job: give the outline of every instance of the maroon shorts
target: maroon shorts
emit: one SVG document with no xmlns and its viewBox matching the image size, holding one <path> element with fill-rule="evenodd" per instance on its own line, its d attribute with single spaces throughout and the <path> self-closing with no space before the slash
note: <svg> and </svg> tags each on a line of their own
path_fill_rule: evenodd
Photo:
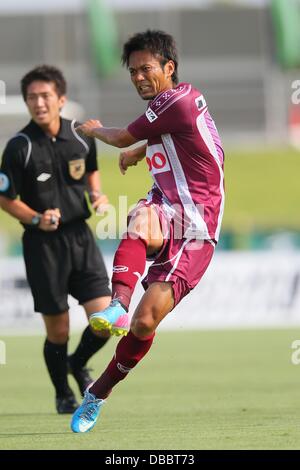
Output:
<svg viewBox="0 0 300 470">
<path fill-rule="evenodd" d="M 213 256 L 215 244 L 212 240 L 199 240 L 174 237 L 174 221 L 168 217 L 162 205 L 150 203 L 143 200 L 138 203 L 139 208 L 144 205 L 155 209 L 158 214 L 164 238 L 164 242 L 162 248 L 158 254 L 150 259 L 153 262 L 149 268 L 148 272 L 142 283 L 145 289 L 153 282 L 171 282 L 173 287 L 175 306 L 198 284 L 205 272 Z"/>
</svg>

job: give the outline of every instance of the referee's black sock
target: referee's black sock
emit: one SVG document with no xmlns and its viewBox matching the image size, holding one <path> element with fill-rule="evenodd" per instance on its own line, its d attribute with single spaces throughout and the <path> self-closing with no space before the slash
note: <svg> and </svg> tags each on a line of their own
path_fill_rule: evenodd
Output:
<svg viewBox="0 0 300 470">
<path fill-rule="evenodd" d="M 55 344 L 46 339 L 44 345 L 44 356 L 48 371 L 52 382 L 55 388 L 57 397 L 67 396 L 73 393 L 69 386 L 67 376 L 67 343 L 63 344 Z"/>
<path fill-rule="evenodd" d="M 87 326 L 83 333 L 80 341 L 74 353 L 70 356 L 71 368 L 76 369 L 82 368 L 93 355 L 104 346 L 107 341 L 110 337 L 100 337 L 95 335 L 91 330 L 89 326 Z"/>
</svg>

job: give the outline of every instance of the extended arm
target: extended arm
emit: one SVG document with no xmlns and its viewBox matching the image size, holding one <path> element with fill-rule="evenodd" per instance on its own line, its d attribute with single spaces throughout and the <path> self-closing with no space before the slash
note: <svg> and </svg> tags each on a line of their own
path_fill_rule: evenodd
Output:
<svg viewBox="0 0 300 470">
<path fill-rule="evenodd" d="M 107 144 L 117 147 L 122 148 L 127 147 L 139 141 L 131 135 L 126 128 L 115 128 L 103 127 L 100 121 L 96 120 L 89 120 L 77 127 L 76 126 L 76 131 L 88 136 L 96 138 Z"/>
</svg>

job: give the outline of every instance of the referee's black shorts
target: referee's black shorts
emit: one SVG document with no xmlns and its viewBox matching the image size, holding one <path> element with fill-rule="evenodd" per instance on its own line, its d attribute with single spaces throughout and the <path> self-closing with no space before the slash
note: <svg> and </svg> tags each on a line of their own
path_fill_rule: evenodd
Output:
<svg viewBox="0 0 300 470">
<path fill-rule="evenodd" d="M 34 310 L 45 315 L 56 315 L 68 310 L 68 294 L 72 295 L 81 304 L 99 297 L 111 295 L 108 276 L 101 253 L 96 244 L 91 231 L 85 221 L 80 221 L 61 226 L 56 232 L 46 232 L 38 230 L 25 230 L 23 237 L 23 250 L 27 276 L 34 300 Z"/>
</svg>

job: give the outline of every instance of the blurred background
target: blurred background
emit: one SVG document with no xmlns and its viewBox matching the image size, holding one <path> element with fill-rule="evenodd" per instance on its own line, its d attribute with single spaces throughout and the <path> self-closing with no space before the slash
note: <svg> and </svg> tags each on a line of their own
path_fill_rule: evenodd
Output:
<svg viewBox="0 0 300 470">
<path fill-rule="evenodd" d="M 300 221 L 298 205 L 300 198 L 300 0 L 153 0 L 147 4 L 137 0 L 12 0 L 0 3 L 0 152 L 8 139 L 26 124 L 28 116 L 20 95 L 19 84 L 21 77 L 35 65 L 46 63 L 61 67 L 67 79 L 69 103 L 64 112 L 70 119 L 99 118 L 106 126 L 124 126 L 144 111 L 145 104 L 137 95 L 131 84 L 127 70 L 121 67 L 120 54 L 123 42 L 134 33 L 148 28 L 164 30 L 174 35 L 178 45 L 180 81 L 189 81 L 204 93 L 222 138 L 225 150 L 225 178 L 227 195 L 222 234 L 215 258 L 203 280 L 195 290 L 164 323 L 162 328 L 195 327 L 291 326 L 300 324 Z M 0 219 L 0 330 L 11 331 L 17 320 L 22 331 L 41 330 L 40 317 L 33 314 L 33 305 L 25 278 L 20 241 L 22 233 L 21 225 L 1 211 Z M 145 194 L 150 186 L 150 178 L 143 164 L 122 177 L 118 171 L 116 150 L 100 144 L 98 150 L 104 192 L 108 194 L 111 203 L 118 208 L 120 195 L 128 195 L 129 205 Z M 110 271 L 117 240 L 98 240 Z M 73 327 L 80 327 L 80 316 L 74 301 Z M 94 215 L 89 221 L 95 234 L 99 219 Z M 139 288 L 136 298 L 142 293 Z"/>
</svg>

